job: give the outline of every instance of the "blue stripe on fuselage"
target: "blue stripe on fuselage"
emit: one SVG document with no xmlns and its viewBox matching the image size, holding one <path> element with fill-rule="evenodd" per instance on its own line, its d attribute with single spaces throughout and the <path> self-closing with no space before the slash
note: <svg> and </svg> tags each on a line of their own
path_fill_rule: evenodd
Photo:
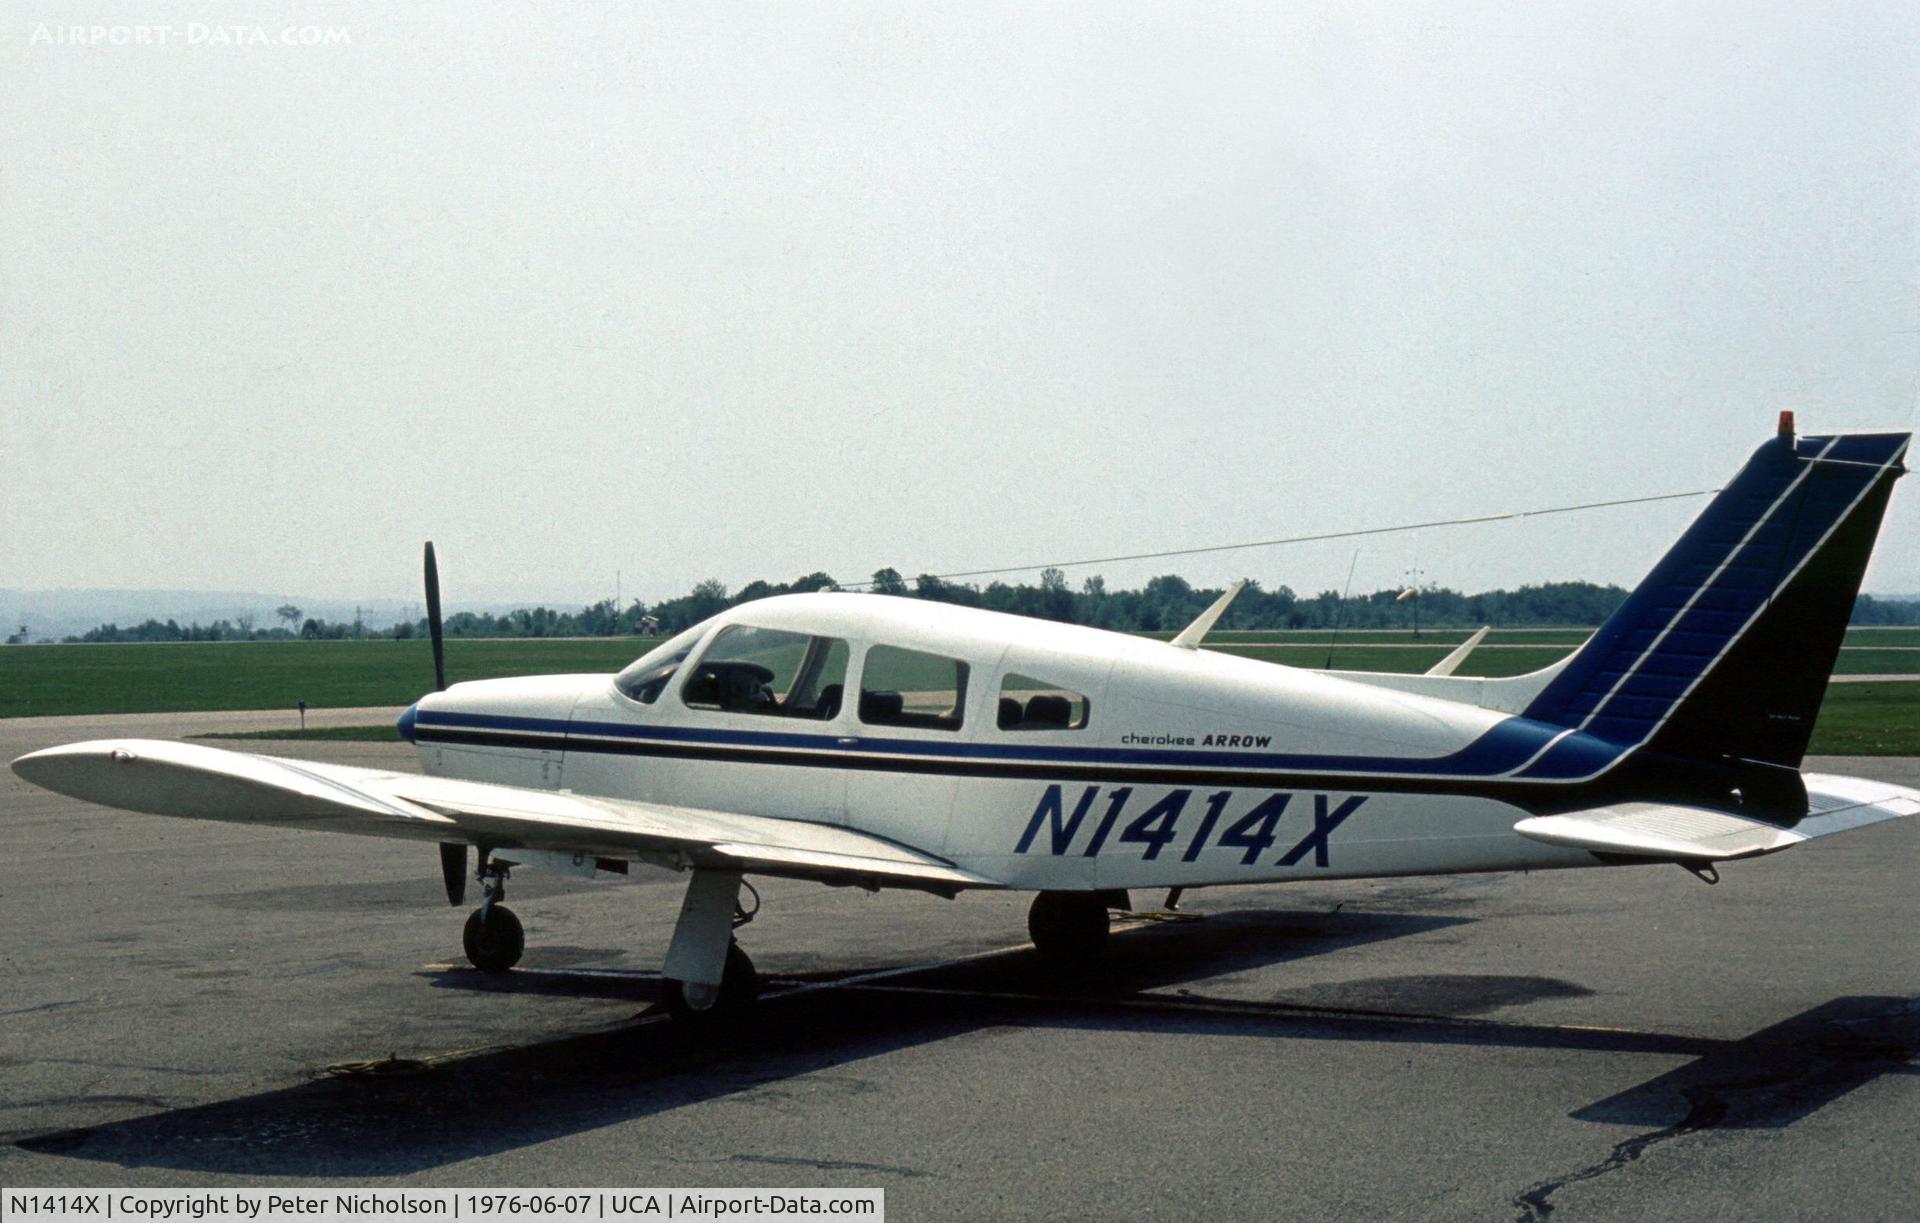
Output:
<svg viewBox="0 0 1920 1223">
<path fill-rule="evenodd" d="M 593 739 L 832 754 L 891 755 L 906 758 L 1130 766 L 1153 766 L 1260 771 L 1478 778 L 1500 777 L 1531 760 L 1557 737 L 1565 736 L 1552 755 L 1558 760 L 1570 740 L 1585 740 L 1568 749 L 1568 757 L 1590 764 L 1593 772 L 1617 759 L 1622 749 L 1587 736 L 1569 735 L 1565 728 L 1520 717 L 1505 718 L 1464 748 L 1447 756 L 1422 758 L 1223 751 L 1174 751 L 1130 748 L 989 744 L 864 737 L 849 745 L 836 735 L 596 722 L 421 710 L 414 730 L 420 741 L 431 742 L 436 728 L 552 737 L 554 748 L 594 751 Z"/>
</svg>

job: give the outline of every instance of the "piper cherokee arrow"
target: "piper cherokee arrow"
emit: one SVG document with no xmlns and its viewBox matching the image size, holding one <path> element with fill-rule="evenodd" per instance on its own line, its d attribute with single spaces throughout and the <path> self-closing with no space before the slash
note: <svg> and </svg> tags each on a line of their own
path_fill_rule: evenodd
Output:
<svg viewBox="0 0 1920 1223">
<path fill-rule="evenodd" d="M 465 925 L 465 952 L 479 969 L 509 971 L 524 950 L 523 928 L 502 900 L 515 866 L 623 872 L 635 861 L 689 874 L 664 966 L 668 1007 L 680 1017 L 734 1013 L 754 999 L 759 978 L 734 936 L 750 874 L 954 895 L 979 888 L 1035 891 L 1028 931 L 1040 952 L 1070 962 L 1098 955 L 1126 889 L 1675 862 L 1711 881 L 1716 865 L 1920 811 L 1920 790 L 1800 769 L 1874 540 L 1910 442 L 1906 432 L 1801 437 L 1788 416 L 1611 617 L 1568 658 L 1533 674 L 1488 680 L 1451 674 L 1472 640 L 1426 675 L 1315 672 L 1200 649 L 1237 586 L 1171 642 L 905 598 L 849 593 L 795 594 L 739 605 L 669 639 L 618 673 L 444 683 L 437 573 L 427 545 L 428 613 L 439 686 L 400 717 L 398 733 L 416 745 L 424 775 L 299 761 L 166 741 L 104 739 L 31 752 L 11 765 L 27 781 L 90 802 L 155 814 L 438 842 L 449 901 L 461 905 L 470 871 L 484 897 Z"/>
</svg>

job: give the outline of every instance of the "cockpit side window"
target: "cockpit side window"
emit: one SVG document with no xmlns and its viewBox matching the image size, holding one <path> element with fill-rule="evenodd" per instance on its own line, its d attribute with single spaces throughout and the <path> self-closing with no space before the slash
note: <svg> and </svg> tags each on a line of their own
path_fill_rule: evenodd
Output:
<svg viewBox="0 0 1920 1223">
<path fill-rule="evenodd" d="M 1017 673 L 1008 673 L 1003 677 L 998 705 L 997 724 L 1000 730 L 1014 731 L 1082 729 L 1087 725 L 1090 712 L 1090 701 L 1084 695 L 1049 682 Z"/>
<path fill-rule="evenodd" d="M 651 650 L 619 673 L 614 680 L 617 689 L 630 699 L 647 704 L 653 704 L 706 631 L 708 625 L 704 622 L 682 632 Z"/>
<path fill-rule="evenodd" d="M 876 645 L 867 650 L 863 670 L 858 712 L 862 723 L 958 731 L 962 724 L 969 666 L 961 660 L 887 645 Z"/>
<path fill-rule="evenodd" d="M 698 661 L 682 689 L 682 699 L 690 708 L 829 721 L 839 713 L 849 657 L 848 643 L 840 639 L 738 624 L 723 629 Z"/>
</svg>

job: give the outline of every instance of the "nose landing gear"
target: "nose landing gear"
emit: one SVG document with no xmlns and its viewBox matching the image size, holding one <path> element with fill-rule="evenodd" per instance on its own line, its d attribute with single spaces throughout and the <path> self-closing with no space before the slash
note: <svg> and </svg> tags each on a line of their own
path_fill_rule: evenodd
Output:
<svg viewBox="0 0 1920 1223">
<path fill-rule="evenodd" d="M 524 931 L 516 915 L 500 902 L 504 897 L 509 868 L 492 862 L 483 850 L 477 874 L 483 889 L 483 903 L 468 918 L 463 931 L 464 950 L 470 962 L 484 972 L 505 973 L 518 962 L 524 952 Z"/>
</svg>

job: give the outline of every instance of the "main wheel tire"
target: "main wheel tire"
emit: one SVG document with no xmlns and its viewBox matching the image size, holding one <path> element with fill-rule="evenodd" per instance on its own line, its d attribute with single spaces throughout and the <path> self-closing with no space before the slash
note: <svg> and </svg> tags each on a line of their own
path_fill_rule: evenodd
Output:
<svg viewBox="0 0 1920 1223">
<path fill-rule="evenodd" d="M 665 1003 L 675 1020 L 727 1021 L 739 1018 L 749 1010 L 758 997 L 760 979 L 751 959 L 737 942 L 730 942 L 723 970 L 723 980 L 717 987 L 674 980 L 668 980 Z"/>
<path fill-rule="evenodd" d="M 506 972 L 518 962 L 524 952 L 524 931 L 516 915 L 503 905 L 493 904 L 483 915 L 481 910 L 475 910 L 468 919 L 463 930 L 463 943 L 466 955 L 474 966 L 488 972 Z"/>
<path fill-rule="evenodd" d="M 1098 893 L 1040 892 L 1029 910 L 1028 927 L 1033 944 L 1043 957 L 1063 965 L 1081 964 L 1099 958 L 1110 932 L 1106 895 Z"/>
</svg>

